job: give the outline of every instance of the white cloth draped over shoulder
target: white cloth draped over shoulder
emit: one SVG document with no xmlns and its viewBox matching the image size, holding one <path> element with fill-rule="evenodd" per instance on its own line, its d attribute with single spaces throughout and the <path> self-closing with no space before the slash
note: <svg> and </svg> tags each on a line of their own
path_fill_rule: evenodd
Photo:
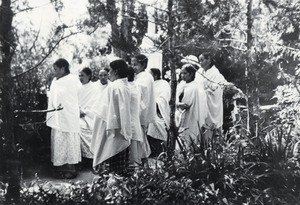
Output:
<svg viewBox="0 0 300 205">
<path fill-rule="evenodd" d="M 130 99 L 131 95 L 129 86 L 127 78 L 122 78 L 110 83 L 107 87 L 103 92 L 100 104 L 102 106 L 95 106 L 94 109 L 96 116 L 95 115 L 94 128 L 91 149 L 94 155 L 93 166 L 95 166 L 110 158 L 129 147 L 131 141 L 132 135 L 130 107 Z"/>
<path fill-rule="evenodd" d="M 103 91 L 104 91 L 111 82 L 111 81 L 108 80 L 108 83 L 104 85 L 102 84 L 101 84 L 100 80 L 93 82 L 94 86 L 95 84 L 96 90 L 96 95 L 93 107 L 93 109 L 99 107 L 97 106 L 101 106 L 102 96 Z"/>
<path fill-rule="evenodd" d="M 67 132 L 79 133 L 80 129 L 79 122 L 79 117 L 78 94 L 78 90 L 80 86 L 80 82 L 77 76 L 70 74 L 58 79 L 57 81 L 56 77 L 52 82 L 50 87 L 48 103 L 48 109 L 54 109 L 60 107 L 64 108 L 62 110 L 53 112 L 48 112 L 47 115 L 47 123 L 46 121 L 47 126 L 60 131 Z"/>
<path fill-rule="evenodd" d="M 93 155 L 90 149 L 91 145 L 92 136 L 94 119 L 94 113 L 92 109 L 96 99 L 97 95 L 97 91 L 98 87 L 93 82 L 89 82 L 86 84 L 82 84 L 78 92 L 78 96 L 79 102 L 80 111 L 84 113 L 85 115 L 80 117 L 80 126 L 81 130 L 80 134 L 81 140 L 81 146 L 82 156 L 88 158 L 93 158 Z"/>
<path fill-rule="evenodd" d="M 82 111 L 86 114 L 84 117 L 80 118 L 80 126 L 83 128 L 87 129 L 92 130 L 94 117 L 94 113 L 92 109 L 94 104 L 96 100 L 98 88 L 97 87 L 93 82 L 88 82 L 87 84 L 81 85 L 78 92 L 79 106 L 81 111 Z"/>
<path fill-rule="evenodd" d="M 142 158 L 146 158 L 150 156 L 151 152 L 150 146 L 146 135 L 147 135 L 147 131 L 149 124 L 150 123 L 155 121 L 156 110 L 155 103 L 153 85 L 154 80 L 151 74 L 147 72 L 143 71 L 144 72 L 141 72 L 135 76 L 135 81 L 138 86 L 141 95 L 140 96 L 140 120 L 142 127 L 143 136 L 142 151 Z"/>
<path fill-rule="evenodd" d="M 129 86 L 131 94 L 130 105 L 131 118 L 132 134 L 132 140 L 143 142 L 142 131 L 140 120 L 140 114 L 139 110 L 140 102 L 140 93 L 137 84 L 134 82 L 129 82 Z"/>
<path fill-rule="evenodd" d="M 143 71 L 136 75 L 135 80 L 140 90 L 141 95 L 140 106 L 140 115 L 141 125 L 146 126 L 150 125 L 149 124 L 149 123 L 154 122 L 156 113 L 154 93 L 153 84 L 154 80 L 151 74 L 147 72 Z"/>
<path fill-rule="evenodd" d="M 47 113 L 47 126 L 52 127 L 51 134 L 51 160 L 54 166 L 60 166 L 66 164 L 76 164 L 81 161 L 80 137 L 79 132 L 80 132 L 78 95 L 78 91 L 80 84 L 80 82 L 77 76 L 70 74 L 58 79 L 54 79 L 50 87 L 48 103 L 48 109 L 54 109 L 60 107 L 64 108 L 59 111 L 51 112 Z"/>
<path fill-rule="evenodd" d="M 109 83 L 111 83 L 110 79 L 109 81 L 108 79 L 107 84 L 103 85 L 100 81 L 100 80 L 93 82 L 98 89 L 98 92 L 101 94 L 103 90 L 107 87 Z"/>
<path fill-rule="evenodd" d="M 166 81 L 161 79 L 159 80 L 154 81 L 154 98 L 155 96 L 156 105 L 158 108 L 161 115 L 161 117 L 160 118 L 156 112 L 155 121 L 155 122 L 149 124 L 148 132 L 147 134 L 152 137 L 158 139 L 165 141 L 167 141 L 167 136 L 168 136 L 166 128 L 169 129 L 170 119 L 170 110 L 169 103 L 171 96 L 171 89 L 169 83 Z"/>
<path fill-rule="evenodd" d="M 193 81 L 189 83 L 186 83 L 178 90 L 177 95 L 177 102 L 179 102 L 179 97 L 182 92 L 183 96 L 181 102 L 186 104 L 190 107 L 184 110 L 177 108 L 176 114 L 179 119 L 179 128 L 182 132 L 184 129 L 184 136 L 190 137 L 198 145 L 200 135 L 200 131 L 201 127 L 205 124 L 205 120 L 207 116 L 207 109 L 206 94 L 204 90 L 199 88 L 198 82 Z"/>
<path fill-rule="evenodd" d="M 204 71 L 202 68 L 200 68 L 196 71 L 195 78 L 195 82 L 199 85 L 199 89 L 202 90 L 206 89 L 205 88 L 205 86 L 204 83 L 205 85 Z"/>
<path fill-rule="evenodd" d="M 204 87 L 205 85 L 205 90 L 207 94 L 207 95 L 208 116 L 206 122 L 206 126 L 208 126 L 208 128 L 220 128 L 223 124 L 223 85 L 225 85 L 229 84 L 224 77 L 215 66 L 212 66 L 211 68 L 207 70 L 204 74 L 205 78 Z"/>
</svg>

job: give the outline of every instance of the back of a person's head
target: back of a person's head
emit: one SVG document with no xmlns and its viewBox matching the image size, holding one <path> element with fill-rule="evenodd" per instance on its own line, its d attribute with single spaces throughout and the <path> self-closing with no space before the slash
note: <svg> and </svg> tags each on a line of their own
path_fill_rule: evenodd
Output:
<svg viewBox="0 0 300 205">
<path fill-rule="evenodd" d="M 134 57 L 143 67 L 144 68 L 146 69 L 148 64 L 148 58 L 143 54 L 136 54 Z"/>
<path fill-rule="evenodd" d="M 161 71 L 157 68 L 151 68 L 150 71 L 154 74 L 152 75 L 156 77 L 154 78 L 158 80 L 161 79 Z"/>
<path fill-rule="evenodd" d="M 110 66 L 112 70 L 116 71 L 118 76 L 120 77 L 118 78 L 126 78 L 128 75 L 128 67 L 127 63 L 123 60 L 121 59 L 117 59 L 119 60 L 115 60 L 110 63 Z"/>
<path fill-rule="evenodd" d="M 128 68 L 128 76 L 127 77 L 129 82 L 133 82 L 134 80 L 135 73 L 134 69 L 130 66 Z"/>
<path fill-rule="evenodd" d="M 53 65 L 55 65 L 60 68 L 64 68 L 66 73 L 70 73 L 69 66 L 69 64 L 67 60 L 63 58 L 59 58 L 59 59 L 55 61 Z"/>
</svg>

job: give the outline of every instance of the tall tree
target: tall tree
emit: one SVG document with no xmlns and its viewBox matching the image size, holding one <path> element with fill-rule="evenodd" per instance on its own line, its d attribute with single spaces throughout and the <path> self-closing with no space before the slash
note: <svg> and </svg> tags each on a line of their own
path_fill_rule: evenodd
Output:
<svg viewBox="0 0 300 205">
<path fill-rule="evenodd" d="M 174 19 L 175 21 L 173 10 L 173 0 L 168 0 L 167 9 L 168 18 L 167 31 L 168 36 L 167 49 L 165 49 L 164 53 L 166 54 L 167 58 L 168 65 L 171 71 L 171 90 L 170 111 L 170 134 L 168 140 L 168 146 L 169 156 L 173 156 L 173 152 L 175 148 L 175 144 L 178 133 L 175 122 L 176 97 L 176 88 L 177 84 L 176 73 L 176 68 L 174 62 L 175 57 L 176 57 L 174 32 L 175 34 L 174 27 Z"/>
<path fill-rule="evenodd" d="M 20 163 L 18 159 L 18 150 L 16 146 L 16 142 L 13 129 L 14 116 L 13 112 L 12 103 L 12 92 L 13 82 L 11 72 L 11 63 L 14 52 L 14 39 L 12 31 L 12 27 L 13 13 L 11 9 L 11 0 L 2 0 L 0 12 L 0 65 L 1 69 L 0 76 L 0 83 L 1 117 L 3 123 L 0 128 L 1 130 L 1 163 L 1 168 L 2 174 L 7 178 L 3 180 L 9 182 L 8 191 L 6 197 L 6 201 L 18 201 L 20 194 L 19 195 L 20 185 L 20 180 L 19 167 Z"/>
<path fill-rule="evenodd" d="M 141 44 L 144 36 L 147 31 L 147 17 L 146 6 L 140 3 L 137 9 L 136 2 L 137 1 L 133 0 L 126 1 L 122 0 L 121 1 L 111 0 L 101 1 L 89 0 L 89 10 L 91 18 L 91 22 L 94 22 L 94 26 L 102 17 L 111 25 L 111 36 L 109 40 L 110 44 L 114 47 L 116 55 L 125 59 L 127 54 L 131 54 L 137 52 L 139 47 Z"/>
</svg>

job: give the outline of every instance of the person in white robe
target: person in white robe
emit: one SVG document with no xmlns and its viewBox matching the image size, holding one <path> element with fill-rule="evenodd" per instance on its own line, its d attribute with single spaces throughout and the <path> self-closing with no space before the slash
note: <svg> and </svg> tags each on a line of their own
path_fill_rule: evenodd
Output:
<svg viewBox="0 0 300 205">
<path fill-rule="evenodd" d="M 51 160 L 56 168 L 57 177 L 68 178 L 74 178 L 77 174 L 74 166 L 81 161 L 80 135 L 79 116 L 78 91 L 80 84 L 77 76 L 70 74 L 69 65 L 68 61 L 61 58 L 56 61 L 53 65 L 55 73 L 55 77 L 52 82 L 50 87 L 48 103 L 48 110 L 62 108 L 60 111 L 52 112 L 47 113 L 47 118 L 46 125 L 52 128 L 51 133 Z"/>
<path fill-rule="evenodd" d="M 131 93 L 131 103 L 130 101 L 131 109 L 131 117 L 132 133 L 132 137 L 129 154 L 129 165 L 132 170 L 136 169 L 142 165 L 142 151 L 144 143 L 143 137 L 142 128 L 140 120 L 140 95 L 141 97 L 140 91 L 138 86 L 134 81 L 134 75 L 135 75 L 134 71 L 132 67 L 129 67 L 128 81 Z"/>
<path fill-rule="evenodd" d="M 93 155 L 90 149 L 93 129 L 94 113 L 92 109 L 93 105 L 94 105 L 97 94 L 97 87 L 92 81 L 91 83 L 92 72 L 90 68 L 86 67 L 80 71 L 79 75 L 79 79 L 82 84 L 78 92 L 79 105 L 80 111 L 80 126 L 81 130 L 80 134 L 81 138 L 81 145 L 82 157 L 90 159 L 94 158 L 93 157 Z"/>
<path fill-rule="evenodd" d="M 94 168 L 104 162 L 108 164 L 108 171 L 116 173 L 121 175 L 127 172 L 129 156 L 129 147 L 131 143 L 132 136 L 131 117 L 131 109 L 130 105 L 131 95 L 127 77 L 128 71 L 128 67 L 125 61 L 121 60 L 116 60 L 110 63 L 111 69 L 109 73 L 110 79 L 112 81 L 102 93 L 102 97 L 101 106 L 95 106 L 95 114 L 94 129 L 91 148 L 94 155 L 93 164 Z"/>
<path fill-rule="evenodd" d="M 151 74 L 150 73 L 145 71 L 147 67 L 148 59 L 145 55 L 141 54 L 137 54 L 131 59 L 131 63 L 136 75 L 135 77 L 135 81 L 137 84 L 139 88 L 141 96 L 140 97 L 140 119 L 142 127 L 143 134 L 143 138 L 144 144 L 143 142 L 142 158 L 147 158 L 151 155 L 151 151 L 147 137 L 147 133 L 148 127 L 150 123 L 155 121 L 155 117 L 156 113 L 154 93 L 153 86 L 154 80 Z"/>
<path fill-rule="evenodd" d="M 195 80 L 199 85 L 200 88 L 198 89 L 204 89 L 204 81 L 205 81 L 203 76 L 204 72 L 204 70 L 199 63 L 198 58 L 196 56 L 192 55 L 189 55 L 185 57 L 180 61 L 184 64 L 189 64 L 193 66 L 196 71 Z"/>
<path fill-rule="evenodd" d="M 151 153 L 156 156 L 158 156 L 163 150 L 163 144 L 166 144 L 168 137 L 168 133 L 170 122 L 170 110 L 169 103 L 171 96 L 171 89 L 169 83 L 165 80 L 161 79 L 161 73 L 159 69 L 155 68 L 151 68 L 150 71 L 154 79 L 154 96 L 156 104 L 156 112 L 155 121 L 149 124 L 147 135 L 155 139 L 155 140 L 152 145 L 151 142 L 149 146 L 153 145 L 155 147 L 151 147 L 152 153 L 154 149 L 155 154 Z"/>
<path fill-rule="evenodd" d="M 105 89 L 110 82 L 110 80 L 108 78 L 109 69 L 108 68 L 104 68 L 99 71 L 99 80 L 93 83 L 98 87 L 98 96 L 101 96 L 102 91 Z"/>
<path fill-rule="evenodd" d="M 207 107 L 208 109 L 206 123 L 205 127 L 206 127 L 205 135 L 207 139 L 211 138 L 214 132 L 219 132 L 220 135 L 222 131 L 223 119 L 223 89 L 226 87 L 231 87 L 231 89 L 239 91 L 232 83 L 228 82 L 215 66 L 213 60 L 211 53 L 204 53 L 199 56 L 199 61 L 201 66 L 204 70 L 204 85 L 207 96 Z"/>
<path fill-rule="evenodd" d="M 195 80 L 195 75 L 196 71 L 193 66 L 194 65 L 189 64 L 185 64 L 182 68 L 181 75 L 182 79 L 186 82 L 181 89 L 179 89 L 176 95 L 176 103 L 177 107 L 176 114 L 179 120 L 178 125 L 181 138 L 180 138 L 183 145 L 187 150 L 193 150 L 193 147 L 200 144 L 202 139 L 201 130 L 205 123 L 205 120 L 207 116 L 207 111 L 206 94 L 204 89 L 199 89 L 199 85 Z"/>
</svg>

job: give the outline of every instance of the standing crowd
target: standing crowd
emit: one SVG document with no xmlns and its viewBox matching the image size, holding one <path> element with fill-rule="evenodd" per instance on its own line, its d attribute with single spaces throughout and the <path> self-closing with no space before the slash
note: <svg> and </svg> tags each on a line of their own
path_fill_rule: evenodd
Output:
<svg viewBox="0 0 300 205">
<path fill-rule="evenodd" d="M 51 127 L 51 160 L 54 166 L 56 176 L 62 178 L 73 178 L 77 176 L 77 169 L 76 165 L 82 161 L 91 162 L 90 166 L 99 173 L 106 171 L 122 175 L 126 175 L 130 172 L 146 163 L 148 158 L 156 157 L 163 152 L 167 142 L 170 122 L 170 110 L 169 103 L 171 95 L 171 91 L 169 83 L 161 78 L 161 71 L 157 68 L 151 68 L 150 72 L 146 70 L 149 58 L 142 54 L 138 54 L 131 58 L 130 66 L 122 59 L 111 61 L 109 69 L 105 68 L 99 71 L 99 81 L 91 82 L 92 74 L 91 68 L 83 68 L 79 74 L 79 78 L 70 74 L 69 63 L 64 59 L 58 59 L 53 65 L 55 76 L 51 84 L 48 99 L 48 110 L 60 108 L 59 111 L 47 113 L 47 126 Z M 226 81 L 214 65 L 213 59 L 210 53 L 203 53 L 199 57 L 189 56 L 183 60 L 180 76 L 181 81 L 177 84 L 176 107 L 176 123 L 181 136 L 178 142 L 187 149 L 193 151 L 193 144 L 198 145 L 204 140 L 209 140 L 216 131 L 221 131 L 223 120 L 223 105 L 222 98 L 224 86 L 236 87 L 234 85 Z"/>
</svg>

